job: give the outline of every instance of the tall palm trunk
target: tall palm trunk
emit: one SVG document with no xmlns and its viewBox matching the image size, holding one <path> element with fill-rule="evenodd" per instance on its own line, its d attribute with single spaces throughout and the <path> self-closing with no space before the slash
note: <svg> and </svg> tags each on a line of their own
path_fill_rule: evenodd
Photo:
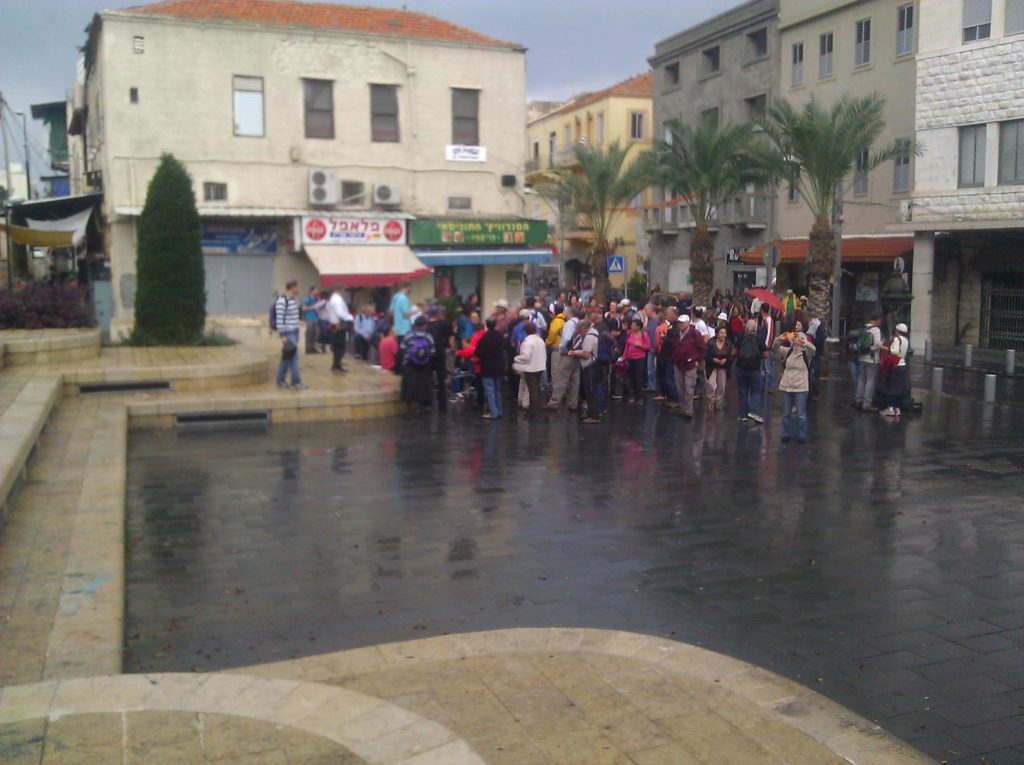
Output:
<svg viewBox="0 0 1024 765">
<path fill-rule="evenodd" d="M 595 251 L 592 255 L 591 270 L 594 292 L 595 297 L 602 308 L 607 306 L 609 300 L 610 286 L 610 279 L 607 270 L 607 254 L 603 251 Z"/>
<path fill-rule="evenodd" d="M 812 314 L 827 323 L 830 315 L 829 285 L 832 280 L 834 269 L 835 243 L 834 233 L 829 220 L 819 217 L 814 223 L 810 232 L 808 265 L 808 306 Z M 836 278 L 836 299 L 839 299 L 839 279 Z"/>
<path fill-rule="evenodd" d="M 693 285 L 693 304 L 699 306 L 708 306 L 713 290 L 714 273 L 713 258 L 713 242 L 706 226 L 699 226 L 694 232 L 690 246 L 691 270 L 691 277 Z"/>
</svg>

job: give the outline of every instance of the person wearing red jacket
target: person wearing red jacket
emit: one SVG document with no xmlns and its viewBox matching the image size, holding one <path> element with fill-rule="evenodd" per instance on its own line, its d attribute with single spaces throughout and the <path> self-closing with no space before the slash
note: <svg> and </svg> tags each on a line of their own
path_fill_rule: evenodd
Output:
<svg viewBox="0 0 1024 765">
<path fill-rule="evenodd" d="M 485 333 L 486 328 L 479 320 L 479 314 L 473 311 L 472 316 L 475 321 L 475 330 L 471 337 L 466 341 L 463 347 L 456 352 L 457 357 L 468 361 L 474 373 L 473 378 L 473 385 L 477 395 L 477 405 L 482 407 L 484 403 L 484 396 L 479 361 L 476 357 L 476 349 L 479 342 Z"/>
<path fill-rule="evenodd" d="M 675 368 L 675 378 L 681 406 L 680 416 L 693 420 L 694 414 L 693 402 L 697 384 L 697 366 L 706 356 L 706 341 L 701 333 L 690 324 L 690 317 L 684 313 L 676 320 L 679 336 L 673 346 L 673 361 Z"/>
</svg>

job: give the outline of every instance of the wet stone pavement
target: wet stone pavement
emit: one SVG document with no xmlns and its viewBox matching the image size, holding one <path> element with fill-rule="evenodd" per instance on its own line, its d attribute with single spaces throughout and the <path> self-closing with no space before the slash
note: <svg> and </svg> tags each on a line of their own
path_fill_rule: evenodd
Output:
<svg viewBox="0 0 1024 765">
<path fill-rule="evenodd" d="M 509 419 L 488 425 L 471 408 L 422 422 L 385 421 L 167 433 L 133 432 L 130 439 L 126 668 L 130 671 L 216 670 L 417 637 L 508 627 L 581 626 L 633 630 L 701 645 L 769 668 L 824 693 L 942 761 L 994 764 L 1024 762 L 1024 445 L 1024 410 L 947 397 L 927 399 L 923 415 L 896 422 L 850 410 L 846 382 L 830 382 L 811 411 L 809 445 L 781 446 L 778 399 L 766 428 L 739 426 L 730 412 L 687 423 L 656 409 L 618 406 L 607 424 L 585 427 L 563 413 L 534 424 Z"/>
</svg>

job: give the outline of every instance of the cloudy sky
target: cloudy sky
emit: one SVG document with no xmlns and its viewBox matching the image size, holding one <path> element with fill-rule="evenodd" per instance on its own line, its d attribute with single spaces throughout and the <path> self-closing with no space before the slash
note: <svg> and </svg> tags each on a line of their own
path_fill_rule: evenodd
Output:
<svg viewBox="0 0 1024 765">
<path fill-rule="evenodd" d="M 527 48 L 527 91 L 530 99 L 562 99 L 579 92 L 599 88 L 645 70 L 655 42 L 737 4 L 739 0 L 688 0 L 671 4 L 660 0 L 404 0 L 408 9 L 426 12 L 498 38 L 523 43 Z M 85 41 L 84 28 L 98 10 L 144 4 L 143 0 L 0 0 L 0 90 L 13 110 L 27 110 L 30 104 L 63 99 L 73 80 L 78 47 Z M 36 166 L 45 140 L 41 123 L 29 124 L 30 154 Z M 403 0 L 351 0 L 351 4 L 399 8 Z M 22 149 L 12 147 L 12 161 L 22 162 Z M 21 144 L 21 124 L 14 127 L 15 143 Z"/>
</svg>

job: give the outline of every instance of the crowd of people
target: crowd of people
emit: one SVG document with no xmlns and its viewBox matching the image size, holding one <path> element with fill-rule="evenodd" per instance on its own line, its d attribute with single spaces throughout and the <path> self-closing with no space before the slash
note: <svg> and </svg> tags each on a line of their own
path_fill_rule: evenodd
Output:
<svg viewBox="0 0 1024 765">
<path fill-rule="evenodd" d="M 351 334 L 357 355 L 401 376 L 401 394 L 407 418 L 421 417 L 434 406 L 442 413 L 453 403 L 476 403 L 484 420 L 496 421 L 519 409 L 531 420 L 565 407 L 588 426 L 602 422 L 614 400 L 633 407 L 656 406 L 691 421 L 699 404 L 711 415 L 726 411 L 728 380 L 735 377 L 736 415 L 742 424 L 761 426 L 766 398 L 778 391 L 782 400 L 782 442 L 807 442 L 807 404 L 818 397 L 822 356 L 827 336 L 825 324 L 808 310 L 807 301 L 790 291 L 769 303 L 749 296 L 717 291 L 707 307 L 693 304 L 686 296 L 634 306 L 628 298 L 603 306 L 572 293 L 538 294 L 515 305 L 499 299 L 485 318 L 476 295 L 467 300 L 454 318 L 442 304 L 412 304 L 407 283 L 396 292 L 385 312 L 367 306 L 352 316 L 339 289 L 327 294 L 314 288 L 302 302 L 307 353 L 332 352 L 332 371 L 344 375 L 342 360 Z M 909 394 L 907 326 L 899 324 L 891 341 L 883 341 L 879 315 L 844 339 L 855 391 L 854 408 L 898 418 Z M 298 339 L 290 334 L 298 312 L 288 301 L 297 298 L 297 285 L 291 284 L 274 307 L 286 347 Z M 297 363 L 283 352 L 277 383 L 284 385 L 287 370 L 292 369 L 292 385 L 297 386 Z"/>
</svg>

